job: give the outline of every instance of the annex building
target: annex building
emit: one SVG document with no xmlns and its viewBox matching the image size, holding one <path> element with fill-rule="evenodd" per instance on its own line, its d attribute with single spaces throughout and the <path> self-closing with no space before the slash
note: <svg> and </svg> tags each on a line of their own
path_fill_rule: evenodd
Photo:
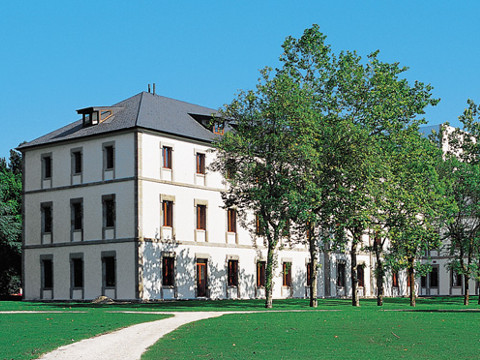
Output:
<svg viewBox="0 0 480 360">
<path fill-rule="evenodd" d="M 24 298 L 28 300 L 91 300 L 102 294 L 115 299 L 143 300 L 210 298 L 214 299 L 259 298 L 264 296 L 266 252 L 262 237 L 238 225 L 236 209 L 225 209 L 221 196 L 227 185 L 222 175 L 208 170 L 215 153 L 210 152 L 212 141 L 224 131 L 208 124 L 216 110 L 143 92 L 111 106 L 94 106 L 77 110 L 81 119 L 62 128 L 20 146 L 24 159 L 24 191 L 23 284 Z M 279 298 L 308 296 L 310 265 L 309 253 L 304 245 L 285 246 L 278 253 L 274 282 L 273 297 Z M 320 254 L 318 273 L 318 296 L 349 296 L 350 290 L 348 255 L 325 251 Z M 461 294 L 461 278 L 449 273 L 443 265 L 444 257 L 432 254 L 435 270 L 427 277 L 418 280 L 418 294 Z M 376 296 L 373 270 L 374 258 L 369 252 L 358 255 L 360 296 Z M 404 295 L 408 292 L 405 274 L 392 274 L 386 278 L 386 296 Z M 364 236 L 364 244 L 371 244 L 372 238 Z"/>
</svg>

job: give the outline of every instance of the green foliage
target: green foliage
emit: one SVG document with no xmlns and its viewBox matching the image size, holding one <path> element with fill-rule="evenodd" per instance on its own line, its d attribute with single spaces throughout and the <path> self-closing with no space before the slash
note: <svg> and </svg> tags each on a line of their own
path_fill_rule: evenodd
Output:
<svg viewBox="0 0 480 360">
<path fill-rule="evenodd" d="M 18 291 L 20 287 L 21 263 L 21 201 L 22 185 L 20 160 L 18 160 L 18 153 L 11 151 L 11 157 L 9 167 L 3 160 L 0 170 L 0 295 L 7 295 Z"/>
</svg>

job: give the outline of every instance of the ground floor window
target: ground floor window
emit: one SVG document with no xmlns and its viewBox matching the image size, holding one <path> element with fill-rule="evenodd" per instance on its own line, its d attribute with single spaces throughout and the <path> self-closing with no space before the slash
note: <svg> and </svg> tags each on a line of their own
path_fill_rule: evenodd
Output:
<svg viewBox="0 0 480 360">
<path fill-rule="evenodd" d="M 430 275 L 430 287 L 433 288 L 438 288 L 439 280 L 439 270 L 438 266 L 433 266 Z"/>
<path fill-rule="evenodd" d="M 461 274 L 454 270 L 452 270 L 451 273 L 451 279 L 452 287 L 461 287 L 462 285 L 462 274 Z"/>
<path fill-rule="evenodd" d="M 398 278 L 398 272 L 393 272 L 392 275 L 392 287 L 398 288 L 399 287 Z"/>
<path fill-rule="evenodd" d="M 306 276 L 307 286 L 309 286 L 311 285 L 312 277 L 312 264 L 310 263 L 308 263 L 306 267 Z"/>
<path fill-rule="evenodd" d="M 174 258 L 172 257 L 163 257 L 162 264 L 162 284 L 165 286 L 174 286 Z"/>
<path fill-rule="evenodd" d="M 284 262 L 283 265 L 283 286 L 290 287 L 292 284 L 292 263 L 290 262 Z"/>
<path fill-rule="evenodd" d="M 266 262 L 264 261 L 258 261 L 257 264 L 257 277 L 256 275 L 257 283 L 257 287 L 265 287 L 266 281 Z"/>
<path fill-rule="evenodd" d="M 113 256 L 106 256 L 102 257 L 103 279 L 103 283 L 104 287 L 115 287 L 116 285 L 116 276 L 115 257 Z"/>
<path fill-rule="evenodd" d="M 238 260 L 228 260 L 228 286 L 238 286 Z"/>
<path fill-rule="evenodd" d="M 51 259 L 44 259 L 42 260 L 41 260 L 42 282 L 42 289 L 47 290 L 52 289 L 53 287 L 53 260 Z"/>
<path fill-rule="evenodd" d="M 345 287 L 346 281 L 346 265 L 344 262 L 341 262 L 337 263 L 337 286 L 340 287 Z"/>
<path fill-rule="evenodd" d="M 84 284 L 84 274 L 83 267 L 84 269 L 83 263 L 83 259 L 81 258 L 72 258 L 71 260 L 72 282 L 72 287 L 75 288 L 83 288 Z"/>
<path fill-rule="evenodd" d="M 364 287 L 365 285 L 364 268 L 364 266 L 362 265 L 358 265 L 357 268 L 357 274 L 358 286 L 360 287 Z"/>
</svg>

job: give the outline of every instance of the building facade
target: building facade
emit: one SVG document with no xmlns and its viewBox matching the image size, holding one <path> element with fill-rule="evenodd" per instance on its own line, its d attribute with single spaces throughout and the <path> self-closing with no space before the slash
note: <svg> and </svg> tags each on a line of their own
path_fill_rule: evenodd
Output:
<svg viewBox="0 0 480 360">
<path fill-rule="evenodd" d="M 77 110 L 82 119 L 21 146 L 24 159 L 24 241 L 23 278 L 24 298 L 28 300 L 91 300 L 102 294 L 115 299 L 134 300 L 185 299 L 204 298 L 219 299 L 264 298 L 266 250 L 261 236 L 238 225 L 236 209 L 225 209 L 221 196 L 227 185 L 222 175 L 208 170 L 214 156 L 210 144 L 221 133 L 221 129 L 209 126 L 209 121 L 215 110 L 143 92 L 111 106 L 91 107 Z M 306 297 L 309 291 L 309 253 L 304 245 L 290 246 L 287 241 L 278 253 L 273 294 L 275 298 Z M 320 256 L 318 271 L 318 295 L 322 297 L 348 296 L 350 292 L 348 255 L 325 251 Z M 371 254 L 365 252 L 358 255 L 360 296 L 375 296 L 376 290 L 372 268 L 374 262 Z M 444 270 L 440 265 L 436 281 L 434 275 L 418 280 L 418 294 L 432 295 L 452 293 L 453 286 L 442 288 Z M 407 291 L 406 276 L 396 274 L 387 278 L 386 295 L 405 295 Z M 372 239 L 365 235 L 364 244 L 371 244 Z"/>
</svg>

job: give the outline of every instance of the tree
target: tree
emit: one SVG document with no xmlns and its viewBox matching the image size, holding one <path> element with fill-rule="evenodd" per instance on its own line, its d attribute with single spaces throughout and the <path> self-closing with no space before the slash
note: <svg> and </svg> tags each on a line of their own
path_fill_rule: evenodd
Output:
<svg viewBox="0 0 480 360">
<path fill-rule="evenodd" d="M 477 139 L 480 134 L 479 127 L 480 110 L 472 100 L 468 100 L 468 107 L 459 118 L 463 128 L 452 129 L 448 124 L 444 126 L 440 135 L 441 140 L 446 142 L 445 160 L 441 164 L 440 170 L 446 186 L 446 194 L 450 201 L 449 206 L 445 208 L 445 221 L 444 236 L 450 256 L 449 268 L 462 276 L 465 284 L 464 299 L 464 304 L 469 305 L 469 281 L 473 276 L 479 277 L 480 259 L 480 154 Z"/>
<path fill-rule="evenodd" d="M 225 121 L 234 129 L 228 132 L 214 144 L 217 157 L 211 168 L 225 174 L 230 188 L 223 196 L 227 208 L 236 207 L 243 225 L 251 228 L 253 233 L 254 222 L 247 220 L 249 215 L 254 214 L 258 216 L 259 225 L 263 234 L 267 249 L 266 280 L 266 308 L 272 308 L 273 271 L 275 266 L 275 255 L 281 238 L 287 235 L 290 221 L 290 207 L 292 191 L 299 176 L 294 163 L 302 156 L 297 145 L 311 136 L 312 129 L 309 125 L 312 113 L 308 103 L 310 96 L 308 90 L 301 87 L 284 74 L 275 73 L 272 77 L 269 69 L 265 69 L 256 90 L 240 93 L 234 101 L 223 109 L 223 117 L 219 121 Z"/>
<path fill-rule="evenodd" d="M 2 165 L 0 168 L 0 295 L 7 295 L 19 290 L 20 285 L 21 267 L 21 194 L 22 187 L 21 172 L 15 173 L 15 166 L 12 157 L 15 157 L 19 154 L 11 150 L 11 157 L 8 167 L 6 161 L 2 161 Z"/>
<path fill-rule="evenodd" d="M 415 272 L 422 274 L 426 273 L 428 266 L 419 261 L 423 255 L 440 246 L 439 226 L 441 222 L 440 218 L 445 201 L 443 184 L 439 179 L 436 167 L 442 156 L 441 149 L 412 129 L 413 131 L 403 133 L 397 142 L 401 146 L 396 146 L 390 158 L 391 177 L 385 181 L 388 182 L 388 195 L 385 207 L 389 217 L 387 233 L 391 243 L 391 250 L 388 257 L 390 267 L 396 271 L 400 269 L 406 269 L 410 288 L 410 305 L 414 307 L 416 303 L 415 286 Z"/>
</svg>

